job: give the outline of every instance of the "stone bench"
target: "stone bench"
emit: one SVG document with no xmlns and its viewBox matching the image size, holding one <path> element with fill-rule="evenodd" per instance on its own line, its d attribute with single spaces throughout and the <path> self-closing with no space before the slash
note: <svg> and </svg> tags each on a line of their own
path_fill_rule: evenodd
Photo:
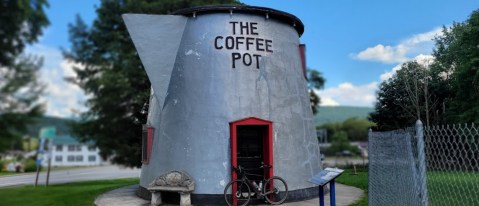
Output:
<svg viewBox="0 0 479 206">
<path fill-rule="evenodd" d="M 149 184 L 148 190 L 152 193 L 151 205 L 159 205 L 162 203 L 161 196 L 161 192 L 175 192 L 179 193 L 180 197 L 180 205 L 191 205 L 191 199 L 190 195 L 193 190 L 194 192 L 194 182 L 192 178 L 186 172 L 182 171 L 173 170 L 162 175 L 156 178 L 153 182 Z"/>
</svg>

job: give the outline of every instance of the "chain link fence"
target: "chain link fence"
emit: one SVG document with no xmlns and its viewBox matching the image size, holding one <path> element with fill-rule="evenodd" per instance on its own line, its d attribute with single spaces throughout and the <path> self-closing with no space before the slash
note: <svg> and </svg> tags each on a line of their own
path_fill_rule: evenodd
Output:
<svg viewBox="0 0 479 206">
<path fill-rule="evenodd" d="M 369 206 L 420 205 L 424 206 L 431 205 L 441 205 L 448 206 L 453 205 L 464 206 L 479 205 L 479 127 L 473 125 L 459 125 L 423 127 L 420 121 L 414 127 L 388 132 L 369 132 Z"/>
</svg>

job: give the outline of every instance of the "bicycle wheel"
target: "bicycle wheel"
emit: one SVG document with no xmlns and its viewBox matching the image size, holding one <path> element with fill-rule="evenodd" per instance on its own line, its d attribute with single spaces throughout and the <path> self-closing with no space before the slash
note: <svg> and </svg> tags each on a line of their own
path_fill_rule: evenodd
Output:
<svg viewBox="0 0 479 206">
<path fill-rule="evenodd" d="M 282 178 L 275 176 L 273 176 L 267 180 L 264 186 L 263 191 L 265 198 L 270 204 L 279 204 L 283 203 L 286 199 L 288 194 L 288 187 L 286 183 Z"/>
<path fill-rule="evenodd" d="M 250 188 L 247 184 L 248 183 L 241 181 L 243 180 L 236 180 L 229 182 L 224 191 L 225 200 L 229 206 L 244 206 L 248 204 L 250 200 L 251 193 Z"/>
</svg>

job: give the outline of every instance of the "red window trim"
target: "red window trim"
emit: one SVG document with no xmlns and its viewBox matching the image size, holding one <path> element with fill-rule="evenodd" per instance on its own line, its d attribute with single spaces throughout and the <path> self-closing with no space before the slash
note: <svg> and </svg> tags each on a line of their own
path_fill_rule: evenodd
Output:
<svg viewBox="0 0 479 206">
<path fill-rule="evenodd" d="M 148 125 L 146 126 L 147 132 L 147 140 L 146 145 L 147 149 L 146 160 L 144 158 L 142 161 L 143 164 L 148 165 L 150 160 L 152 147 L 154 138 L 154 127 Z M 142 146 L 144 146 L 143 144 Z"/>
<path fill-rule="evenodd" d="M 299 47 L 299 52 L 301 60 L 302 71 L 305 79 L 307 80 L 307 74 L 306 57 L 306 45 L 304 44 L 300 44 Z"/>
</svg>

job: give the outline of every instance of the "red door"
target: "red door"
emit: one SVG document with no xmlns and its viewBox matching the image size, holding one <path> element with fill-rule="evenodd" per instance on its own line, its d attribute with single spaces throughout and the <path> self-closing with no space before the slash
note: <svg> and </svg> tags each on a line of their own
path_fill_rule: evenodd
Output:
<svg viewBox="0 0 479 206">
<path fill-rule="evenodd" d="M 248 155 L 251 157 L 259 157 L 261 161 L 268 165 L 273 166 L 273 157 L 272 124 L 273 122 L 253 117 L 238 120 L 230 123 L 231 153 L 231 165 L 236 168 L 241 161 L 243 155 Z M 264 170 L 264 177 L 268 178 L 273 176 L 273 167 Z M 232 171 L 232 180 L 238 179 L 236 173 Z M 249 145 L 249 148 L 245 148 L 241 145 Z M 246 162 L 242 163 L 246 165 Z M 262 154 L 257 154 L 259 152 Z M 239 149 L 238 146 L 241 146 Z"/>
</svg>

